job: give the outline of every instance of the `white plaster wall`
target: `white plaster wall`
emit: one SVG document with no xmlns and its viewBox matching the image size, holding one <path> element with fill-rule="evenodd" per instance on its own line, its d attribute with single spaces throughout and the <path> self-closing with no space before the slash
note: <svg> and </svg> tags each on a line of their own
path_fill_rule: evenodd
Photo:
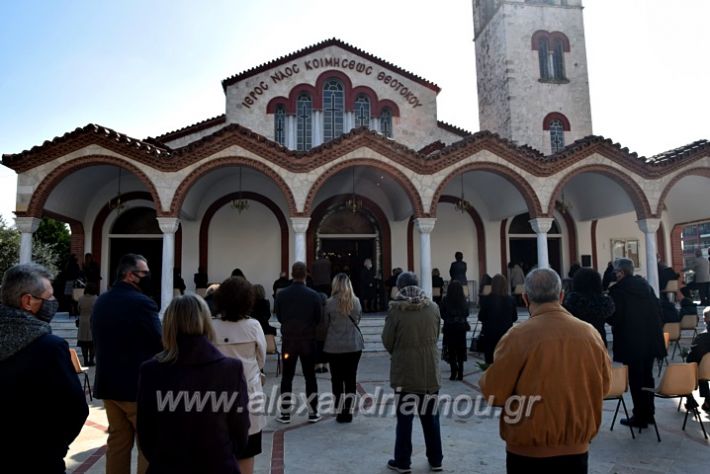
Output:
<svg viewBox="0 0 710 474">
<path fill-rule="evenodd" d="M 597 246 L 599 270 L 603 271 L 606 267 L 607 263 L 612 260 L 610 246 L 610 241 L 612 238 L 631 239 L 637 239 L 639 242 L 639 260 L 640 268 L 636 268 L 636 273 L 645 277 L 646 273 L 645 250 L 645 242 L 644 235 L 639 228 L 636 222 L 637 218 L 634 212 L 628 213 L 599 220 L 597 226 Z"/>
<path fill-rule="evenodd" d="M 414 149 L 418 149 L 434 141 L 431 137 L 433 130 L 436 137 L 443 136 L 451 136 L 438 131 L 436 119 L 436 92 L 409 78 L 385 68 L 362 57 L 336 46 L 329 46 L 280 66 L 244 79 L 227 88 L 226 114 L 228 123 L 239 123 L 271 139 L 274 139 L 274 129 L 273 114 L 266 114 L 266 107 L 269 101 L 276 97 L 286 97 L 294 86 L 304 83 L 315 86 L 318 76 L 327 71 L 334 70 L 344 73 L 350 78 L 353 88 L 359 86 L 367 86 L 377 92 L 378 100 L 389 99 L 396 103 L 400 112 L 400 117 L 393 120 L 393 139 Z M 340 59 L 340 66 L 325 66 L 320 63 L 327 59 Z M 405 87 L 414 94 L 408 97 L 401 94 Z M 399 88 L 391 87 L 393 79 L 404 86 Z M 355 68 L 343 67 L 344 63 L 351 64 L 351 60 Z M 279 79 L 279 72 L 283 73 L 285 78 Z M 357 64 L 362 64 L 361 71 L 357 70 Z M 315 61 L 319 61 L 319 67 L 314 67 Z M 311 70 L 307 68 L 307 63 L 311 65 Z M 290 77 L 285 77 L 290 70 Z"/>
<path fill-rule="evenodd" d="M 251 283 L 264 285 L 268 295 L 273 282 L 279 277 L 281 257 L 281 232 L 277 221 L 269 209 L 259 203 L 251 201 L 249 208 L 240 214 L 229 206 L 225 206 L 216 212 L 210 224 L 208 242 L 209 247 L 208 266 L 208 274 L 210 281 L 221 281 L 229 276 L 234 268 L 240 268 Z"/>
<path fill-rule="evenodd" d="M 500 228 L 501 224 L 501 220 L 491 221 L 484 220 L 483 222 L 486 239 L 486 255 L 487 273 L 492 276 L 498 273 L 502 273 L 501 262 Z"/>
<path fill-rule="evenodd" d="M 188 291 L 194 292 L 196 289 L 193 279 L 199 265 L 199 235 L 200 221 L 195 221 L 181 220 L 182 235 L 181 272 L 184 281 Z M 207 271 L 210 283 L 222 281 L 217 279 L 212 278 L 212 272 Z"/>
<path fill-rule="evenodd" d="M 431 238 L 432 268 L 439 268 L 441 274 L 444 279 L 449 280 L 448 271 L 451 263 L 454 259 L 454 252 L 461 251 L 464 255 L 464 259 L 467 263 L 467 279 L 479 280 L 480 276 L 478 257 L 477 233 L 474 223 L 468 214 L 457 212 L 453 204 L 444 203 L 437 206 L 437 220 Z M 419 234 L 415 227 L 414 235 L 415 253 L 415 261 L 419 269 Z"/>
<path fill-rule="evenodd" d="M 581 256 L 586 254 L 592 256 L 593 254 L 591 236 L 591 221 L 578 221 L 576 224 L 578 248 L 578 255 L 580 265 L 581 263 Z M 601 266 L 603 262 L 599 261 L 597 265 Z"/>
</svg>

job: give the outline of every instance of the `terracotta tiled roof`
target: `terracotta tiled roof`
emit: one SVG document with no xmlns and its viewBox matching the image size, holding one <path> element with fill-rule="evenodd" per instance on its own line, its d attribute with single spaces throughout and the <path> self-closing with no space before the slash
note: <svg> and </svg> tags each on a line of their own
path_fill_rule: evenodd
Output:
<svg viewBox="0 0 710 474">
<path fill-rule="evenodd" d="M 652 156 L 646 160 L 653 165 L 665 165 L 673 163 L 692 155 L 706 151 L 710 152 L 710 142 L 707 140 L 699 140 L 686 145 Z"/>
<path fill-rule="evenodd" d="M 436 140 L 420 149 L 417 153 L 424 155 L 429 155 L 446 147 L 446 144 L 440 140 Z"/>
<path fill-rule="evenodd" d="M 226 122 L 226 114 L 221 114 L 221 115 L 203 120 L 198 122 L 164 134 L 153 137 L 146 138 L 146 141 L 159 144 L 186 136 Z"/>
<path fill-rule="evenodd" d="M 56 137 L 32 148 L 18 153 L 2 155 L 2 164 L 13 169 L 24 169 L 23 162 L 32 160 L 32 158 L 43 154 L 48 150 L 54 150 L 63 155 L 62 146 L 79 138 L 91 135 L 94 142 L 107 145 L 111 148 L 119 148 L 124 152 L 128 151 L 130 155 L 164 159 L 170 157 L 170 150 L 166 147 L 153 144 L 146 141 L 134 138 L 98 124 L 89 124 L 83 127 L 79 127 L 72 131 Z"/>
<path fill-rule="evenodd" d="M 472 132 L 468 131 L 464 129 L 442 121 L 437 121 L 438 127 L 446 130 L 450 132 L 458 135 L 462 137 L 466 137 L 472 135 Z"/>
<path fill-rule="evenodd" d="M 441 89 L 435 84 L 423 78 L 405 70 L 391 63 L 335 38 L 331 38 L 268 62 L 227 78 L 222 81 L 222 85 L 224 90 L 229 86 L 241 80 L 279 66 L 324 48 L 331 46 L 337 46 L 352 53 L 360 56 L 376 64 L 394 71 L 438 93 Z"/>
</svg>

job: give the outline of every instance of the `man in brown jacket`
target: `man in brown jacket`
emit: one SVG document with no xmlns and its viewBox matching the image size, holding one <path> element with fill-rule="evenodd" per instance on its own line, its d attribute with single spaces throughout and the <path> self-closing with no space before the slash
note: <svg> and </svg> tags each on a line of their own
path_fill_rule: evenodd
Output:
<svg viewBox="0 0 710 474">
<path fill-rule="evenodd" d="M 497 345 L 493 362 L 479 382 L 484 396 L 493 398 L 494 405 L 504 407 L 500 422 L 500 435 L 506 442 L 508 473 L 549 472 L 586 473 L 589 444 L 598 431 L 602 415 L 602 402 L 610 387 L 610 359 L 599 335 L 593 326 L 574 317 L 561 306 L 563 295 L 559 276 L 551 269 L 539 269 L 531 272 L 526 278 L 523 298 L 529 309 L 531 318 L 527 321 L 510 329 Z"/>
</svg>

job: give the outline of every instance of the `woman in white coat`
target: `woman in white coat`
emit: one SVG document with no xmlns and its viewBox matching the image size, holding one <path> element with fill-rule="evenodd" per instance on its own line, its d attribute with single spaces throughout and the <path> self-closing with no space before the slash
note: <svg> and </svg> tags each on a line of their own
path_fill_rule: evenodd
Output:
<svg viewBox="0 0 710 474">
<path fill-rule="evenodd" d="M 237 358 L 242 361 L 249 394 L 250 406 L 265 406 L 264 396 L 261 378 L 266 356 L 266 343 L 264 334 L 259 321 L 248 316 L 255 300 L 253 286 L 243 277 L 231 277 L 223 282 L 215 294 L 215 304 L 219 319 L 212 321 L 216 335 L 214 344 L 225 356 Z M 266 423 L 265 414 L 251 411 L 250 418 L 249 439 L 246 449 L 237 455 L 240 472 L 244 474 L 252 474 L 254 467 L 254 457 L 261 453 L 261 433 Z"/>
</svg>

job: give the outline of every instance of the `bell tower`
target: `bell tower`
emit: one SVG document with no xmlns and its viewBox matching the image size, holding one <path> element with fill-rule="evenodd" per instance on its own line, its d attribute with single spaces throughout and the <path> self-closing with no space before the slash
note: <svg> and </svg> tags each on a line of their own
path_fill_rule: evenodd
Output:
<svg viewBox="0 0 710 474">
<path fill-rule="evenodd" d="M 473 0 L 473 8 L 480 129 L 494 132 L 521 145 L 528 145 L 546 154 L 555 153 L 579 138 L 592 134 L 591 114 L 582 7 L 582 0 Z"/>
</svg>

